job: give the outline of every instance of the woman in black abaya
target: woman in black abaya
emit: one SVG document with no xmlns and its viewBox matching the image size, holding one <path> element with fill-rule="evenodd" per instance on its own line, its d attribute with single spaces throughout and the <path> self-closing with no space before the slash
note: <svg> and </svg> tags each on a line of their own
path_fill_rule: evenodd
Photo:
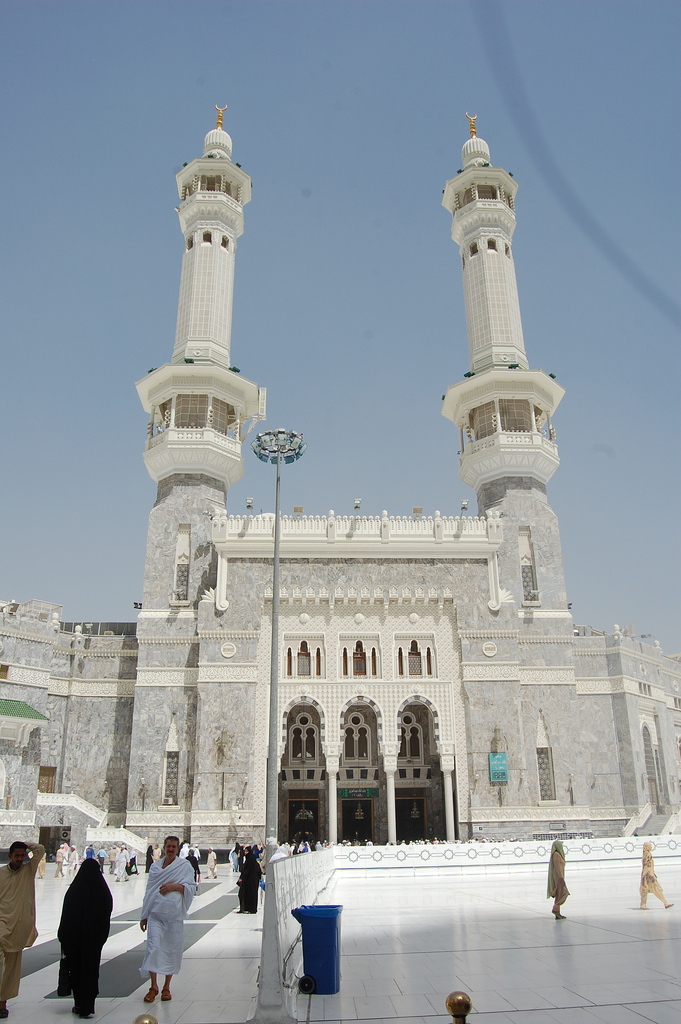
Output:
<svg viewBox="0 0 681 1024">
<path fill-rule="evenodd" d="M 244 859 L 241 874 L 240 899 L 241 907 L 241 913 L 252 914 L 257 913 L 259 884 L 262 873 L 260 864 L 250 848 Z"/>
<path fill-rule="evenodd" d="M 95 1013 L 95 1000 L 98 993 L 99 968 L 102 948 L 108 937 L 113 903 L 110 890 L 95 860 L 89 859 L 84 861 L 65 895 L 60 924 L 57 934 L 65 958 L 74 1000 L 74 1011 L 84 1020 Z"/>
</svg>

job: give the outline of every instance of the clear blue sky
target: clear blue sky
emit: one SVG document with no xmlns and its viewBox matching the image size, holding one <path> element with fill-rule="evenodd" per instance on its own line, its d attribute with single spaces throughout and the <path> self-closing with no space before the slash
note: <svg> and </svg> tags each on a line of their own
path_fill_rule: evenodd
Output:
<svg viewBox="0 0 681 1024">
<path fill-rule="evenodd" d="M 409 514 L 413 505 L 454 515 L 471 492 L 457 479 L 457 430 L 440 415 L 440 395 L 468 369 L 460 263 L 440 194 L 457 170 L 471 112 L 497 163 L 513 172 L 519 185 L 514 253 L 529 363 L 554 373 L 567 392 L 555 419 L 562 464 L 549 486 L 549 498 L 560 519 L 568 592 L 576 621 L 611 630 L 614 621 L 658 637 L 667 653 L 679 652 L 679 332 L 670 322 L 679 293 L 679 4 L 663 2 L 286 2 L 187 2 L 177 3 L 19 3 L 3 5 L 1 77 L 5 111 L 2 144 L 2 533 L 0 597 L 62 602 L 67 620 L 131 619 L 141 594 L 147 517 L 156 493 L 142 463 L 146 419 L 132 385 L 151 367 L 171 359 L 182 247 L 174 172 L 201 152 L 203 136 L 214 124 L 214 103 L 229 104 L 224 123 L 234 140 L 234 156 L 253 177 L 253 196 L 238 249 L 232 355 L 243 374 L 268 388 L 269 425 L 303 430 L 310 449 L 284 477 L 283 510 L 351 512 L 357 496 L 366 514 Z M 246 475 L 228 496 L 229 511 L 242 512 L 247 494 L 260 510 L 273 508 L 273 472 L 246 452 Z"/>
</svg>

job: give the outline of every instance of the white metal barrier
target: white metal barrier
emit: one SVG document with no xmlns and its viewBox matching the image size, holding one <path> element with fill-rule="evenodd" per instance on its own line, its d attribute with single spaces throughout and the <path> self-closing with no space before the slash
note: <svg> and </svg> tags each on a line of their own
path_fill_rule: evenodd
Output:
<svg viewBox="0 0 681 1024">
<path fill-rule="evenodd" d="M 267 868 L 258 998 L 254 1021 L 265 1024 L 292 1024 L 297 1021 L 296 1003 L 298 991 L 298 978 L 302 973 L 302 958 L 301 927 L 291 915 L 291 910 L 302 905 L 309 905 L 330 900 L 333 891 L 335 868 L 333 848 L 272 862 Z"/>
<path fill-rule="evenodd" d="M 508 872 L 524 868 L 528 870 L 545 870 L 552 844 L 551 839 L 515 842 L 478 842 L 361 847 L 338 846 L 333 849 L 336 870 L 370 871 L 376 868 L 395 873 L 437 871 L 447 868 L 475 873 L 497 871 Z M 571 863 L 598 868 L 609 868 L 612 864 L 641 863 L 643 842 L 652 841 L 654 860 L 681 860 L 681 835 L 638 836 L 589 839 L 565 839 L 562 844 Z"/>
</svg>

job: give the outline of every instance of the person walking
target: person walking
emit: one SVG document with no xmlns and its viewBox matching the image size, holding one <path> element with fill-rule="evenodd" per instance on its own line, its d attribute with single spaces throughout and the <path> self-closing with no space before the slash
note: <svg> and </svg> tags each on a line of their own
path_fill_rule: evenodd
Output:
<svg viewBox="0 0 681 1024">
<path fill-rule="evenodd" d="M 74 1001 L 73 1013 L 78 1014 L 81 1019 L 87 1019 L 95 1013 L 95 1000 L 98 994 L 98 981 L 102 947 L 108 939 L 113 901 L 109 887 L 95 858 L 87 858 L 82 864 L 65 895 L 57 936 L 60 941 Z"/>
<path fill-rule="evenodd" d="M 46 866 L 47 860 L 47 855 L 46 850 L 40 859 L 38 866 L 38 879 L 44 879 L 45 875 Z"/>
<path fill-rule="evenodd" d="M 217 856 L 213 849 L 209 847 L 206 865 L 209 878 L 217 878 Z"/>
<path fill-rule="evenodd" d="M 109 874 L 113 875 L 115 871 L 116 858 L 118 853 L 118 848 L 114 845 L 109 851 L 108 855 L 109 863 Z"/>
<path fill-rule="evenodd" d="M 565 882 L 564 874 L 565 864 L 565 854 L 562 841 L 556 839 L 552 845 L 549 863 L 548 875 L 547 898 L 554 897 L 554 903 L 552 910 L 556 920 L 566 919 L 564 915 L 560 912 L 560 908 L 565 902 L 570 894 Z"/>
<path fill-rule="evenodd" d="M 154 848 L 152 844 L 149 844 L 147 848 L 146 855 L 145 873 L 148 874 L 152 865 L 154 862 Z"/>
<path fill-rule="evenodd" d="M 150 870 L 141 914 L 140 927 L 143 932 L 147 932 L 147 946 L 140 973 L 143 978 L 150 977 L 150 987 L 144 998 L 145 1003 L 153 1003 L 159 991 L 157 982 L 158 974 L 165 974 L 165 981 L 161 994 L 162 1001 L 171 1001 L 170 984 L 173 975 L 180 972 L 183 949 L 183 922 L 189 910 L 195 892 L 194 873 L 190 863 L 178 856 L 180 846 L 179 837 L 169 835 L 164 842 L 164 858 L 153 864 Z"/>
<path fill-rule="evenodd" d="M 665 897 L 654 870 L 654 862 L 652 854 L 653 847 L 651 842 L 644 842 L 642 857 L 642 869 L 640 885 L 640 909 L 647 910 L 647 896 L 651 894 L 655 895 L 664 905 L 665 910 L 670 908 L 674 905 L 668 902 Z"/>
<path fill-rule="evenodd" d="M 247 852 L 244 858 L 240 879 L 240 900 L 241 908 L 237 913 L 252 914 L 258 913 L 258 897 L 259 885 L 262 874 L 260 864 L 250 847 L 246 847 Z"/>
<path fill-rule="evenodd" d="M 64 848 L 62 844 L 56 849 L 55 860 L 55 878 L 59 877 L 63 877 L 64 871 Z"/>
<path fill-rule="evenodd" d="M 45 851 L 43 845 L 16 841 L 9 846 L 9 862 L 0 872 L 0 984 L 0 1019 L 8 1018 L 7 1000 L 18 996 L 21 971 L 22 949 L 32 946 L 38 934 L 35 923 L 35 876 Z"/>
<path fill-rule="evenodd" d="M 77 850 L 75 846 L 72 846 L 68 854 L 68 870 L 73 878 L 78 868 L 79 858 Z"/>
<path fill-rule="evenodd" d="M 127 867 L 129 860 L 129 856 L 124 845 L 122 845 L 117 851 L 115 862 L 115 868 L 116 882 L 121 882 L 125 877 L 125 881 L 129 881 L 129 877 L 126 872 Z"/>
<path fill-rule="evenodd" d="M 97 858 L 100 868 L 102 874 L 104 874 L 104 870 L 105 864 L 108 858 L 107 852 L 102 846 L 97 853 Z"/>
</svg>

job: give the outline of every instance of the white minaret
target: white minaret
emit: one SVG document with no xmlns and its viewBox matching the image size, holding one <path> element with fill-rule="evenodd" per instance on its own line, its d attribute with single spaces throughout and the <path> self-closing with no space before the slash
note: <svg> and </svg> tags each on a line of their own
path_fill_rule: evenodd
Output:
<svg viewBox="0 0 681 1024">
<path fill-rule="evenodd" d="M 222 128 L 222 111 L 218 111 L 218 126 L 205 136 L 203 158 L 193 160 L 177 174 L 178 193 L 182 202 L 178 212 L 185 243 L 182 267 L 175 347 L 172 360 L 175 364 L 187 358 L 202 361 L 208 360 L 229 369 L 235 256 L 237 239 L 244 231 L 243 206 L 251 200 L 251 178 L 231 161 L 232 139 Z"/>
<path fill-rule="evenodd" d="M 243 476 L 242 442 L 252 421 L 264 417 L 265 391 L 230 367 L 230 351 L 235 250 L 237 237 L 243 233 L 243 206 L 251 196 L 249 176 L 231 160 L 232 142 L 222 127 L 222 108 L 219 112 L 217 127 L 205 137 L 203 156 L 185 165 L 176 177 L 181 204 L 177 209 L 184 241 L 176 337 L 172 361 L 152 370 L 136 386 L 144 409 L 149 415 L 144 463 L 157 486 L 157 499 L 150 514 L 143 600 L 139 629 L 143 631 L 147 609 L 196 606 L 202 594 L 215 583 L 210 518 L 204 514 L 224 507 L 228 488 Z"/>
<path fill-rule="evenodd" d="M 460 477 L 477 492 L 480 505 L 487 506 L 488 500 L 481 500 L 481 489 L 488 483 L 514 477 L 534 480 L 544 487 L 560 462 L 550 419 L 565 391 L 547 374 L 540 370 L 530 370 L 525 351 L 512 250 L 512 237 L 516 226 L 515 209 L 516 182 L 506 170 L 491 166 L 488 143 L 476 136 L 475 118 L 469 118 L 471 137 L 462 148 L 463 169 L 445 185 L 443 204 L 452 214 L 452 239 L 458 243 L 461 258 L 468 329 L 470 368 L 465 380 L 448 387 L 441 413 L 459 426 L 461 442 Z"/>
<path fill-rule="evenodd" d="M 176 335 L 172 361 L 151 372 L 136 385 L 143 406 L 150 415 L 145 464 L 156 483 L 178 473 L 205 474 L 227 488 L 243 476 L 241 444 L 244 422 L 264 412 L 264 388 L 260 395 L 256 384 L 239 376 L 230 365 L 231 331 L 236 240 L 244 231 L 243 205 L 251 199 L 251 178 L 231 160 L 232 140 L 222 128 L 223 109 L 219 109 L 217 127 L 205 136 L 203 156 L 187 163 L 176 176 L 181 205 L 177 208 L 184 241 Z"/>
</svg>

